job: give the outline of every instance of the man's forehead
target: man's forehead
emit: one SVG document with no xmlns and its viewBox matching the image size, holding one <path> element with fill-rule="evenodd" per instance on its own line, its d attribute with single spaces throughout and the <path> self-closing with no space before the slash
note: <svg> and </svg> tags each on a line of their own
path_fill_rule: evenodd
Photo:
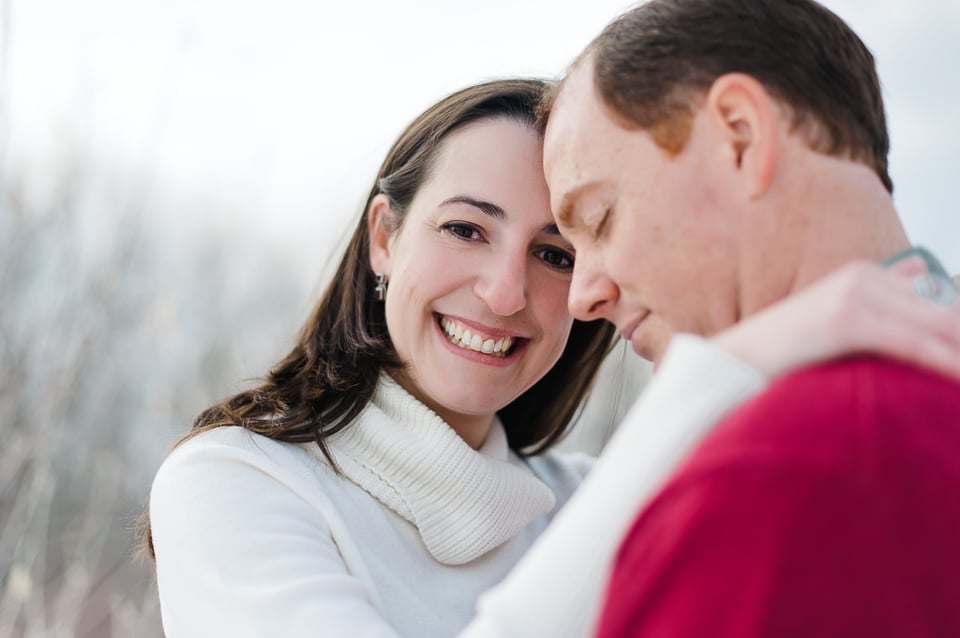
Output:
<svg viewBox="0 0 960 638">
<path fill-rule="evenodd" d="M 579 124 L 585 114 L 584 112 L 592 96 L 592 73 L 588 65 L 582 61 L 571 68 L 559 87 L 548 118 L 545 135 L 545 152 L 550 150 L 552 155 L 557 155 L 567 147 L 575 145 L 580 128 Z"/>
<path fill-rule="evenodd" d="M 590 146 L 583 126 L 589 123 L 594 99 L 590 65 L 582 61 L 571 69 L 560 87 L 548 119 L 544 141 L 544 171 L 550 191 L 551 202 L 554 213 L 561 226 L 572 224 L 572 208 L 579 193 L 586 186 L 584 169 L 589 159 Z"/>
<path fill-rule="evenodd" d="M 576 149 L 575 139 L 561 134 L 563 130 L 558 127 L 559 133 L 545 139 L 544 154 L 544 172 L 549 190 L 551 207 L 560 226 L 569 226 L 579 184 L 582 180 L 579 160 L 580 156 Z"/>
</svg>

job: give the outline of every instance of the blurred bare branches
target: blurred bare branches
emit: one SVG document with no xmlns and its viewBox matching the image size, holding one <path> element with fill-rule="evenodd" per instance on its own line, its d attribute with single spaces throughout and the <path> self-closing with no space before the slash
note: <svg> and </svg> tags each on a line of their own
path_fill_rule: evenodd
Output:
<svg viewBox="0 0 960 638">
<path fill-rule="evenodd" d="M 0 636 L 160 636 L 152 566 L 132 561 L 131 524 L 145 503 L 149 481 L 168 445 L 188 428 L 196 412 L 234 388 L 237 380 L 261 371 L 281 353 L 302 312 L 304 294 L 263 245 L 253 247 L 227 232 L 196 233 L 164 213 L 164 202 L 148 201 L 142 179 L 97 169 L 91 159 L 76 152 L 42 173 L 13 174 L 0 187 L 0 578 Z"/>
</svg>

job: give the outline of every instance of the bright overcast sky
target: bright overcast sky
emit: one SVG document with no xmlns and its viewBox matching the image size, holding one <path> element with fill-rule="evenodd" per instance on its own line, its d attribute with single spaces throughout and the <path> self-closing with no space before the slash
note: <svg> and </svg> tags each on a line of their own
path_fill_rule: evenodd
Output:
<svg viewBox="0 0 960 638">
<path fill-rule="evenodd" d="M 432 1 L 323 2 L 314 0 L 83 0 L 0 0 L 6 12 L 0 135 L 7 134 L 7 161 L 38 172 L 68 146 L 93 154 L 101 162 L 130 174 L 149 173 L 158 198 L 196 218 L 201 211 L 215 223 L 240 223 L 256 236 L 292 241 L 305 252 L 334 238 L 354 214 L 388 145 L 407 121 L 440 96 L 480 79 L 511 75 L 555 76 L 606 23 L 631 3 L 614 1 L 489 0 L 479 3 Z M 960 219 L 954 194 L 960 167 L 960 128 L 954 120 L 960 97 L 957 71 L 960 61 L 960 1 L 948 0 L 894 2 L 835 0 L 826 4 L 851 23 L 875 54 L 884 87 L 893 145 L 891 164 L 898 206 L 913 240 L 939 252 L 952 272 L 960 272 Z M 215 205 L 190 207 L 193 199 Z"/>
</svg>

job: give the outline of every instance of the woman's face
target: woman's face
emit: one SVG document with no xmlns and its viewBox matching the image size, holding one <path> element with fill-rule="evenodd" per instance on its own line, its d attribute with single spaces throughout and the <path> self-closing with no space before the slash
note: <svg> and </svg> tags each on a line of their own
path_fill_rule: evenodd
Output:
<svg viewBox="0 0 960 638">
<path fill-rule="evenodd" d="M 566 304 L 573 263 L 573 249 L 558 233 L 549 208 L 549 197 L 542 170 L 541 144 L 533 131 L 512 119 L 498 118 L 475 122 L 449 135 L 443 142 L 431 174 L 416 194 L 401 228 L 391 236 L 379 220 L 390 212 L 384 195 L 371 205 L 371 262 L 375 272 L 385 273 L 389 282 L 385 305 L 387 326 L 395 348 L 408 367 L 397 381 L 446 420 L 469 444 L 480 445 L 494 413 L 528 389 L 555 364 L 564 349 L 573 321 Z"/>
</svg>

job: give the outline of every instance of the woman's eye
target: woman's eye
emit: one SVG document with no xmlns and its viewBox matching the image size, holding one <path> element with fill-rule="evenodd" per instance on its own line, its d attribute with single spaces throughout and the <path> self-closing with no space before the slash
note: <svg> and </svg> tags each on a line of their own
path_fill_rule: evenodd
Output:
<svg viewBox="0 0 960 638">
<path fill-rule="evenodd" d="M 482 238 L 482 234 L 479 228 L 472 224 L 461 222 L 451 222 L 442 226 L 443 230 L 460 239 L 467 240 L 478 240 Z"/>
<path fill-rule="evenodd" d="M 572 269 L 574 265 L 574 257 L 567 251 L 557 248 L 546 247 L 539 251 L 539 257 L 548 265 L 555 269 L 567 271 Z"/>
</svg>

